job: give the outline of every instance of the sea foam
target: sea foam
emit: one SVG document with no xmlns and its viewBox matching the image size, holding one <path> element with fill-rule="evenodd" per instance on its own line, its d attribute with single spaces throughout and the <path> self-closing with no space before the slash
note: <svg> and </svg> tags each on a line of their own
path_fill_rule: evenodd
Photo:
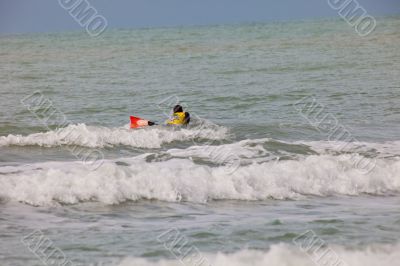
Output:
<svg viewBox="0 0 400 266">
<path fill-rule="evenodd" d="M 160 260 L 155 262 L 140 258 L 125 258 L 118 266 L 177 266 L 182 265 L 182 262 L 187 265 L 204 265 L 227 266 L 246 266 L 250 265 L 255 266 L 283 266 L 304 266 L 327 265 L 358 266 L 374 266 L 378 265 L 385 266 L 397 266 L 400 259 L 400 245 L 373 245 L 360 249 L 349 249 L 339 246 L 327 247 L 324 251 L 327 253 L 319 252 L 325 256 L 314 255 L 310 252 L 304 252 L 299 248 L 285 244 L 277 244 L 272 246 L 268 251 L 243 250 L 232 254 L 216 253 L 218 254 L 198 254 L 193 258 L 184 257 L 173 260 Z"/>
<path fill-rule="evenodd" d="M 111 147 L 121 145 L 129 146 L 139 148 L 160 148 L 163 144 L 170 143 L 174 141 L 187 141 L 199 139 L 214 140 L 221 140 L 226 139 L 229 135 L 227 128 L 210 124 L 203 124 L 199 126 L 178 129 L 168 127 L 158 126 L 140 129 L 129 129 L 129 127 L 123 127 L 113 128 L 94 126 L 88 126 L 84 124 L 79 124 L 75 125 L 70 125 L 66 127 L 42 133 L 36 133 L 25 136 L 17 135 L 0 136 L 0 146 L 33 146 L 54 147 L 64 145 L 73 145 L 92 148 L 96 148 Z"/>
<path fill-rule="evenodd" d="M 105 161 L 96 171 L 91 171 L 79 162 L 60 162 L 38 163 L 32 165 L 0 167 L 0 198 L 7 200 L 18 201 L 34 205 L 73 204 L 89 201 L 97 201 L 106 204 L 115 204 L 132 200 L 151 199 L 174 202 L 180 201 L 199 202 L 230 199 L 237 200 L 302 199 L 311 195 L 316 196 L 349 195 L 356 196 L 364 194 L 381 195 L 385 196 L 400 192 L 400 158 L 377 159 L 375 168 L 367 173 L 361 172 L 346 159 L 346 155 L 311 155 L 289 160 L 274 160 L 257 163 L 242 163 L 232 174 L 230 167 L 225 165 L 212 165 L 197 163 L 190 158 L 178 158 L 167 156 L 153 160 L 154 154 L 144 154 L 137 157 Z"/>
</svg>

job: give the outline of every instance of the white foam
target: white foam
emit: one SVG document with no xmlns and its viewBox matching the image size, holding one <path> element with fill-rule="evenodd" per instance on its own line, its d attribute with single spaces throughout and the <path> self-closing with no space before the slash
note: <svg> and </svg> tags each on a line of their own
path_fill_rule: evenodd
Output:
<svg viewBox="0 0 400 266">
<path fill-rule="evenodd" d="M 236 253 L 230 254 L 219 253 L 215 254 L 206 254 L 196 253 L 192 258 L 183 256 L 173 260 L 160 260 L 155 262 L 140 258 L 125 258 L 118 266 L 169 266 L 192 265 L 236 266 L 304 266 L 327 265 L 354 266 L 397 266 L 400 259 L 400 245 L 388 245 L 384 246 L 380 245 L 371 246 L 361 249 L 347 249 L 339 246 L 329 247 L 324 250 L 326 252 L 324 256 L 319 257 L 323 252 L 315 255 L 304 252 L 297 247 L 284 244 L 277 244 L 272 246 L 268 251 L 243 250 Z"/>
<path fill-rule="evenodd" d="M 124 164 L 106 161 L 95 171 L 91 171 L 80 162 L 58 162 L 34 164 L 30 166 L 0 167 L 0 198 L 23 202 L 34 205 L 71 204 L 88 201 L 96 201 L 108 204 L 116 204 L 129 200 L 152 199 L 167 201 L 178 201 L 203 202 L 220 199 L 250 200 L 281 199 L 298 199 L 312 195 L 322 196 L 341 195 L 360 195 L 366 193 L 378 195 L 385 195 L 400 192 L 400 159 L 377 159 L 375 168 L 368 173 L 359 172 L 344 156 L 322 155 L 313 155 L 295 160 L 275 161 L 242 165 L 233 174 L 229 166 L 221 166 L 213 167 L 195 163 L 189 159 L 167 159 L 163 161 L 151 162 L 146 162 L 146 158 L 149 154 L 123 160 Z"/>
<path fill-rule="evenodd" d="M 395 141 L 380 143 L 357 142 L 351 143 L 342 142 L 316 141 L 297 141 L 293 142 L 283 141 L 279 141 L 267 138 L 261 139 L 248 139 L 228 144 L 220 145 L 210 145 L 194 146 L 184 149 L 172 149 L 168 150 L 168 154 L 180 158 L 196 157 L 219 163 L 223 162 L 224 156 L 234 155 L 240 158 L 242 163 L 267 162 L 273 160 L 279 160 L 281 157 L 293 159 L 299 159 L 311 154 L 320 155 L 341 155 L 341 158 L 347 159 L 360 155 L 369 157 L 372 163 L 377 158 L 383 159 L 400 157 L 400 141 Z M 352 161 L 356 161 L 354 157 Z"/>
<path fill-rule="evenodd" d="M 159 126 L 141 129 L 136 129 L 132 130 L 125 127 L 113 128 L 90 126 L 83 124 L 78 124 L 43 133 L 37 133 L 26 136 L 16 135 L 0 136 L 0 146 L 27 146 L 31 145 L 49 147 L 53 147 L 63 145 L 73 145 L 94 148 L 98 148 L 123 145 L 140 148 L 160 148 L 163 144 L 175 141 L 182 141 L 193 140 L 199 138 L 210 140 L 220 140 L 228 137 L 228 131 L 226 128 L 217 126 L 206 126 L 177 129 Z"/>
<path fill-rule="evenodd" d="M 265 157 L 272 157 L 276 158 L 277 153 L 283 156 L 288 156 L 296 158 L 305 153 L 314 152 L 312 153 L 323 155 L 354 154 L 360 154 L 367 155 L 370 157 L 383 158 L 400 156 L 400 141 L 388 141 L 379 143 L 371 142 L 353 142 L 331 141 L 288 141 L 276 140 L 269 138 L 263 138 L 261 139 L 248 139 L 228 144 L 208 147 L 202 146 L 193 146 L 186 149 L 178 149 L 168 150 L 171 154 L 182 157 L 187 156 L 192 156 L 207 157 L 205 151 L 215 150 L 216 152 L 223 153 L 235 153 L 242 157 L 251 159 Z M 270 144 L 274 150 L 268 150 L 267 148 Z M 301 145 L 303 152 L 298 153 Z"/>
<path fill-rule="evenodd" d="M 377 156 L 382 158 L 386 157 L 395 156 L 400 156 L 400 141 L 388 141 L 379 143 L 369 142 L 354 142 L 332 141 L 296 141 L 291 144 L 300 144 L 308 146 L 313 150 L 321 154 L 336 152 L 342 153 L 344 152 L 363 153 Z"/>
<path fill-rule="evenodd" d="M 272 160 L 277 158 L 276 156 L 265 149 L 262 144 L 270 139 L 261 139 L 259 140 L 244 140 L 228 144 L 218 145 L 212 145 L 192 146 L 185 149 L 171 149 L 167 151 L 169 155 L 180 158 L 192 158 L 194 157 L 204 159 L 217 164 L 223 164 L 232 159 L 232 155 L 240 159 L 242 163 L 247 162 L 263 162 Z"/>
</svg>

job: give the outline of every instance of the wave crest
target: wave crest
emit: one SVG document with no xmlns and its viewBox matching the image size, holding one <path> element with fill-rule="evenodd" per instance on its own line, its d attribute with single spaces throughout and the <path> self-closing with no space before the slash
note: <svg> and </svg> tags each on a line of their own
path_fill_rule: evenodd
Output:
<svg viewBox="0 0 400 266">
<path fill-rule="evenodd" d="M 66 127 L 42 133 L 31 134 L 27 136 L 17 135 L 0 136 L 0 146 L 31 146 L 54 147 L 64 145 L 70 145 L 95 148 L 111 147 L 121 145 L 129 146 L 139 148 L 160 148 L 163 144 L 170 143 L 174 141 L 188 141 L 197 139 L 218 140 L 226 139 L 228 136 L 228 131 L 226 128 L 210 124 L 188 128 L 182 128 L 178 129 L 159 126 L 148 128 L 138 129 L 132 130 L 125 127 L 116 128 L 112 128 L 93 126 L 88 126 L 84 124 L 79 124 L 75 125 L 70 125 Z"/>
<path fill-rule="evenodd" d="M 340 265 L 363 266 L 374 266 L 378 265 L 385 266 L 397 266 L 400 259 L 400 245 L 381 245 L 369 246 L 363 249 L 348 249 L 339 246 L 329 247 L 326 249 L 326 253 L 320 252 L 324 256 L 308 254 L 295 247 L 284 244 L 272 245 L 268 251 L 243 250 L 232 254 L 217 253 L 219 254 L 199 254 L 195 257 L 184 257 L 180 259 L 184 262 L 190 260 L 194 260 L 186 264 L 192 264 L 195 262 L 203 262 L 202 265 L 235 266 L 245 266 L 249 265 L 256 266 L 279 266 L 283 265 L 290 266 L 313 266 L 317 264 L 324 265 Z M 155 262 L 140 258 L 125 258 L 118 266 L 175 266 L 182 265 L 182 262 L 177 260 L 161 260 Z"/>
<path fill-rule="evenodd" d="M 275 161 L 242 165 L 233 174 L 228 171 L 229 166 L 219 166 L 215 167 L 196 163 L 189 159 L 168 158 L 163 161 L 150 162 L 146 161 L 149 154 L 117 161 L 106 161 L 95 171 L 88 170 L 82 163 L 74 162 L 58 162 L 35 164 L 30 166 L 0 167 L 0 198 L 23 202 L 34 205 L 71 204 L 89 201 L 96 201 L 108 204 L 116 204 L 130 200 L 153 199 L 173 202 L 177 201 L 206 202 L 210 200 L 232 199 L 237 200 L 301 199 L 310 195 L 316 196 L 347 195 L 357 196 L 362 194 L 389 195 L 400 192 L 400 159 L 378 159 L 376 167 L 368 174 L 364 174 L 359 171 L 350 163 L 340 156 L 324 155 L 312 155 L 297 160 Z"/>
</svg>

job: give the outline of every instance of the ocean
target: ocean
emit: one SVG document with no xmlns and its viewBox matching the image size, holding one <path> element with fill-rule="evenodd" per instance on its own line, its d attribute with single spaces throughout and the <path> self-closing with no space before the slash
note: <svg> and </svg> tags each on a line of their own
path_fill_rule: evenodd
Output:
<svg viewBox="0 0 400 266">
<path fill-rule="evenodd" d="M 268 265 L 273 266 L 337 265 L 341 266 L 398 265 L 400 252 L 400 17 L 377 17 L 377 29 L 367 37 L 361 37 L 343 21 L 339 19 L 140 29 L 111 29 L 94 39 L 84 32 L 48 33 L 0 36 L 0 265 L 24 266 L 45 265 L 226 266 Z M 191 114 L 191 123 L 188 127 L 176 128 L 162 125 L 178 102 Z M 155 121 L 160 125 L 146 128 L 129 129 L 130 114 Z"/>
</svg>

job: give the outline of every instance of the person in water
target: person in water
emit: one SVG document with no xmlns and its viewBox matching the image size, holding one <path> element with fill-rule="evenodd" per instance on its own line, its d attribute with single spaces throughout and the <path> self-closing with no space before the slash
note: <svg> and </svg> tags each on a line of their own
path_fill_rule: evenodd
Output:
<svg viewBox="0 0 400 266">
<path fill-rule="evenodd" d="M 190 121 L 190 115 L 188 112 L 184 112 L 182 106 L 180 105 L 176 105 L 173 109 L 173 115 L 170 119 L 166 121 L 167 125 L 188 125 Z"/>
<path fill-rule="evenodd" d="M 187 112 L 183 112 L 183 110 L 182 106 L 178 105 L 176 105 L 173 109 L 173 116 L 169 119 L 166 122 L 167 125 L 174 125 L 179 126 L 188 125 L 190 121 L 190 114 Z M 138 117 L 130 116 L 131 123 L 130 128 L 135 129 L 144 127 L 157 125 L 157 123 L 148 120 L 142 119 Z"/>
</svg>

